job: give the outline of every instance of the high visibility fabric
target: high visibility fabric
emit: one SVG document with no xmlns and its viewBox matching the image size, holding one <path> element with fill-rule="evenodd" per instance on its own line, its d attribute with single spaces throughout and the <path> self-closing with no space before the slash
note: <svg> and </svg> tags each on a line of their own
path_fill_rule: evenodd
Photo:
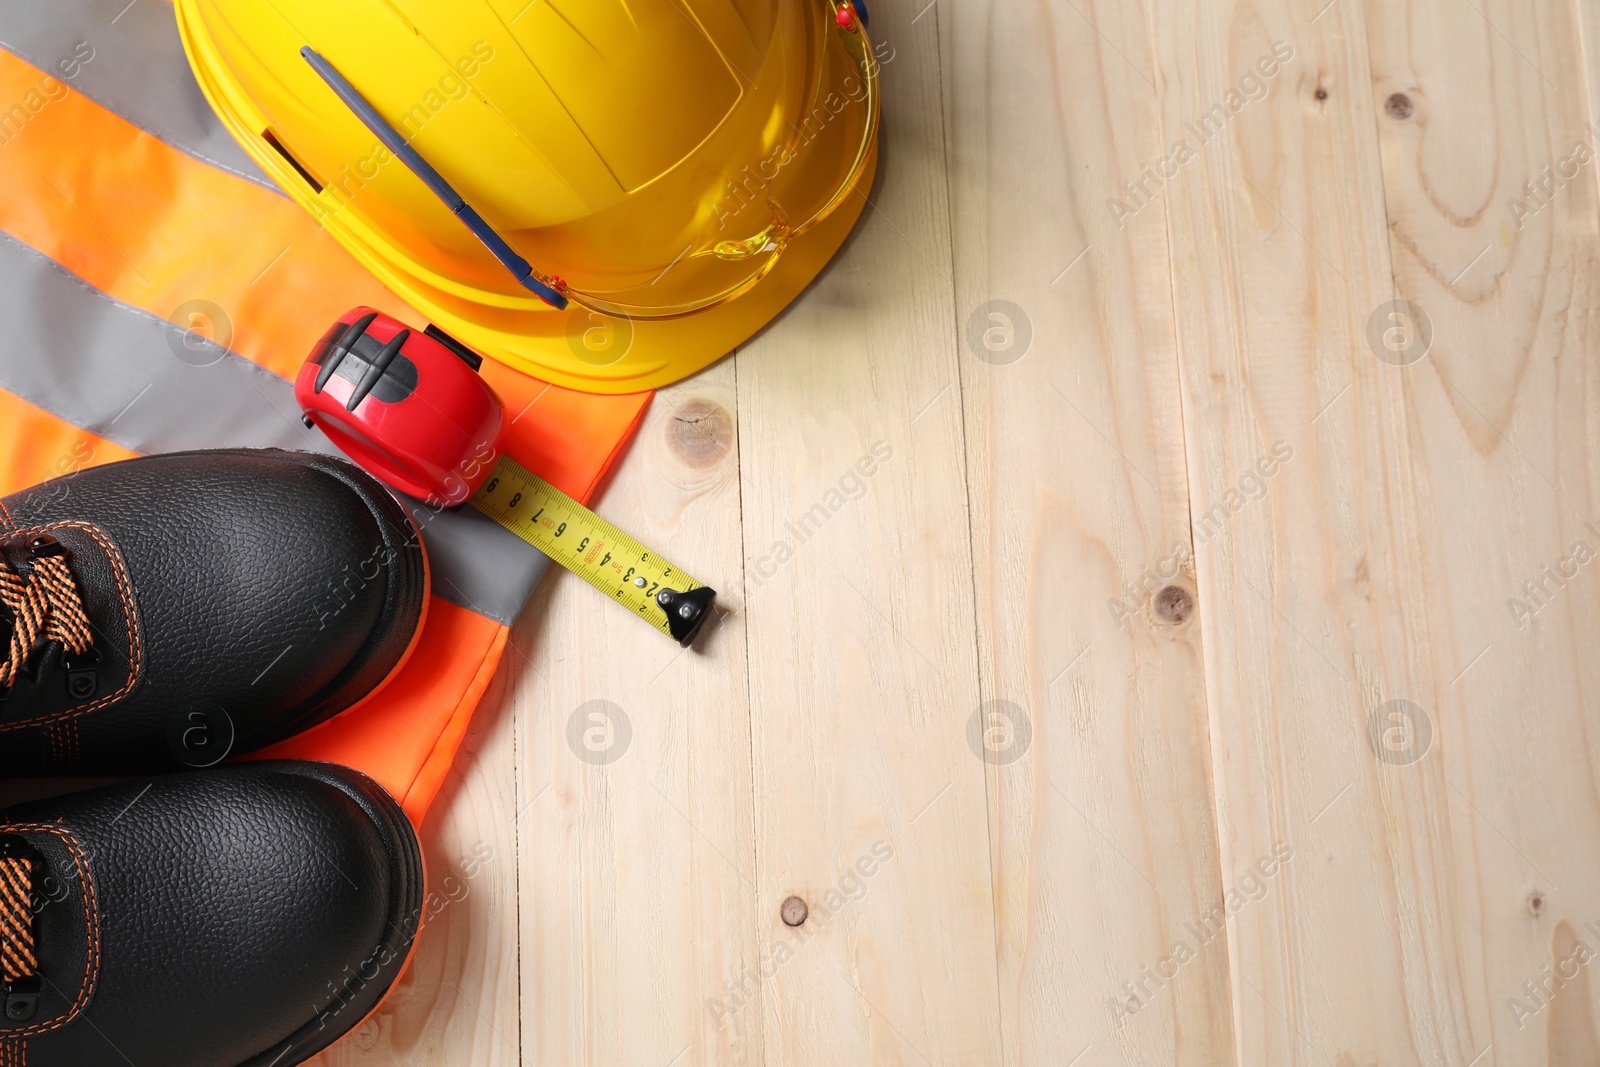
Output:
<svg viewBox="0 0 1600 1067">
<path fill-rule="evenodd" d="M 111 309 L 130 317 L 129 335 L 183 308 L 202 308 L 195 324 L 232 353 L 229 373 L 252 374 L 253 399 L 234 389 L 240 411 L 262 402 L 283 408 L 287 433 L 294 413 L 288 382 L 326 325 L 351 306 L 366 303 L 419 327 L 427 320 L 385 291 L 303 213 L 279 194 L 168 144 L 14 55 L 0 51 L 0 101 L 22 101 L 27 121 L 0 126 L 0 241 L 44 256 L 74 281 L 76 292 L 20 304 L 26 316 L 68 300 L 68 322 L 38 324 L 41 337 L 71 337 L 75 319 L 106 319 Z M 332 760 L 361 769 L 391 790 L 418 824 L 437 792 L 505 646 L 505 622 L 435 593 L 417 649 L 392 685 L 361 706 L 271 750 L 270 755 Z M 106 383 L 71 379 L 77 354 L 72 345 L 52 344 L 50 350 L 0 353 L 0 383 L 7 360 L 28 359 L 61 370 L 54 380 L 29 381 L 38 399 L 0 390 L 0 493 L 133 454 L 131 427 L 147 404 L 159 412 L 171 400 L 152 386 L 125 415 L 95 391 Z M 601 397 L 573 394 L 487 363 L 484 373 L 507 402 L 512 454 L 580 500 L 589 498 L 640 419 L 649 396 Z M 60 396 L 96 399 L 94 426 L 82 427 L 60 416 Z M 192 336 L 170 354 L 180 365 L 195 360 Z M 187 68 L 175 67 L 150 76 L 189 79 Z M 4 32 L 8 15 L 0 15 L 0 46 L 18 35 Z M 219 430 L 215 448 L 241 443 Z M 14 345 L 15 328 L 0 336 L 0 349 Z M 43 287 L 48 273 L 34 272 L 30 284 Z M 99 334 L 83 344 L 105 345 Z M 444 536 L 442 525 L 424 538 Z"/>
<path fill-rule="evenodd" d="M 199 339 L 152 314 L 102 294 L 49 258 L 0 230 L 0 320 L 9 323 L 8 345 L 0 346 L 0 386 L 70 422 L 140 453 L 201 449 L 220 444 L 338 452 L 321 431 L 299 421 L 289 381 L 213 343 Z M 549 561 L 476 509 L 438 510 L 413 502 L 413 515 L 426 530 L 433 590 L 447 599 L 504 623 L 514 621 Z M 539 403 L 559 405 L 569 394 L 545 392 Z M 54 353 L 50 361 L 37 358 L 39 352 Z"/>
<path fill-rule="evenodd" d="M 381 783 L 400 800 L 417 827 L 440 790 L 467 731 L 471 718 L 498 666 L 509 635 L 508 627 L 435 596 L 431 601 L 423 634 L 398 678 L 367 703 L 249 758 L 324 760 L 358 768 Z"/>
<path fill-rule="evenodd" d="M 111 111 L 182 151 L 276 191 L 273 181 L 255 165 L 217 119 L 193 80 L 171 76 L 173 71 L 187 65 L 170 3 L 120 0 L 6 0 L 0 20 L 0 47 L 59 78 Z"/>
<path fill-rule="evenodd" d="M 0 475 L 5 481 L 0 487 L 1 495 L 91 466 L 136 457 L 137 453 L 77 427 L 0 389 Z"/>
<path fill-rule="evenodd" d="M 291 380 L 323 329 L 351 306 L 366 304 L 419 327 L 425 322 L 343 252 L 310 217 L 288 200 L 169 147 L 70 88 L 60 100 L 52 100 L 14 137 L 0 147 L 0 227 L 114 298 L 164 317 L 198 302 L 212 304 L 228 317 L 210 329 L 230 350 Z M 599 398 L 560 389 L 488 361 L 483 376 L 499 391 L 513 419 L 526 410 L 534 423 L 516 422 L 513 451 L 526 466 L 577 498 L 586 499 L 648 400 L 649 393 Z M 0 52 L 0 100 L 24 98 L 47 73 L 8 53 Z M 588 454 L 601 448 L 607 460 L 597 467 Z"/>
</svg>

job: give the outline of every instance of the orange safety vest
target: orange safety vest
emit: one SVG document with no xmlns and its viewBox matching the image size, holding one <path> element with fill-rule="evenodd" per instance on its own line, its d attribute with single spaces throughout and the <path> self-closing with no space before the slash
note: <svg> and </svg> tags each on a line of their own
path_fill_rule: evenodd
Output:
<svg viewBox="0 0 1600 1067">
<path fill-rule="evenodd" d="M 324 436 L 301 425 L 289 382 L 319 336 L 345 309 L 365 303 L 419 327 L 426 319 L 386 291 L 259 171 L 226 135 L 193 82 L 168 4 L 131 4 L 112 20 L 96 0 L 10 0 L 0 10 L 0 493 L 141 453 L 246 445 L 334 450 Z M 418 825 L 438 791 L 505 646 L 509 627 L 548 560 L 471 511 L 435 514 L 415 507 L 436 577 L 427 622 L 404 671 L 372 700 L 259 756 L 329 760 L 361 769 L 391 790 Z M 506 445 L 520 461 L 574 497 L 588 500 L 640 420 L 651 394 L 605 397 L 572 393 L 490 363 L 483 370 L 515 418 Z"/>
</svg>

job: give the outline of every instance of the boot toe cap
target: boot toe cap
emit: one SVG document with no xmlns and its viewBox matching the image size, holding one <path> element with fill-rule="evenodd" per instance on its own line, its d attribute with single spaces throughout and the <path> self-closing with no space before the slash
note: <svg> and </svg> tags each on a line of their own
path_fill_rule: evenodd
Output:
<svg viewBox="0 0 1600 1067">
<path fill-rule="evenodd" d="M 158 1062 L 179 1067 L 298 1063 L 366 1017 L 397 977 L 409 952 L 421 912 L 421 854 L 403 813 L 374 783 L 353 771 L 321 764 L 259 763 L 157 779 L 39 803 L 14 814 L 14 822 L 46 814 L 78 835 L 86 858 L 90 942 L 98 947 L 92 993 L 79 1018 L 30 1039 L 30 1062 L 36 1065 Z M 77 959 L 58 956 L 56 970 L 76 973 Z M 65 1006 L 46 1003 L 47 1018 Z"/>
</svg>

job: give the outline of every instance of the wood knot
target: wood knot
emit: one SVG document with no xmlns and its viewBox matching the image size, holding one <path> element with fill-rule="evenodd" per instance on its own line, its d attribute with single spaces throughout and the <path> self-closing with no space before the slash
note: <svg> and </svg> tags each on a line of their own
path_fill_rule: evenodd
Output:
<svg viewBox="0 0 1600 1067">
<path fill-rule="evenodd" d="M 1153 601 L 1153 609 L 1157 617 L 1163 622 L 1174 626 L 1183 624 L 1192 616 L 1194 609 L 1194 598 L 1192 593 L 1182 585 L 1170 584 L 1157 591 Z"/>
<path fill-rule="evenodd" d="M 698 468 L 714 467 L 732 454 L 733 419 L 723 407 L 707 399 L 694 398 L 675 407 L 667 427 L 668 442 L 673 454 L 686 464 Z"/>
<path fill-rule="evenodd" d="M 351 1036 L 351 1043 L 357 1048 L 364 1052 L 371 1052 L 377 1047 L 381 1034 L 380 1025 L 376 1018 L 368 1018 Z"/>
<path fill-rule="evenodd" d="M 1413 114 L 1414 108 L 1413 100 L 1404 92 L 1395 92 L 1388 97 L 1384 105 L 1385 112 L 1390 117 L 1397 120 L 1405 120 Z"/>
<path fill-rule="evenodd" d="M 807 919 L 809 912 L 808 904 L 799 896 L 791 895 L 784 900 L 780 907 L 780 916 L 785 924 L 791 927 L 797 927 L 803 924 Z"/>
</svg>

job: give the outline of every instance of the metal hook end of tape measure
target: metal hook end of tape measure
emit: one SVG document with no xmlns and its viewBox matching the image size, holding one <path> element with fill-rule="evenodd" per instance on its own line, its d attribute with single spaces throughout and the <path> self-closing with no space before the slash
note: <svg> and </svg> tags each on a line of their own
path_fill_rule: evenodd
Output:
<svg viewBox="0 0 1600 1067">
<path fill-rule="evenodd" d="M 690 647 L 712 613 L 717 593 L 507 456 L 501 456 L 489 478 L 469 501 L 471 506 L 633 612 L 685 648 Z"/>
<path fill-rule="evenodd" d="M 685 592 L 663 589 L 657 594 L 656 601 L 666 614 L 670 635 L 676 639 L 681 647 L 690 647 L 709 616 L 716 597 L 715 590 L 705 585 Z"/>
</svg>

